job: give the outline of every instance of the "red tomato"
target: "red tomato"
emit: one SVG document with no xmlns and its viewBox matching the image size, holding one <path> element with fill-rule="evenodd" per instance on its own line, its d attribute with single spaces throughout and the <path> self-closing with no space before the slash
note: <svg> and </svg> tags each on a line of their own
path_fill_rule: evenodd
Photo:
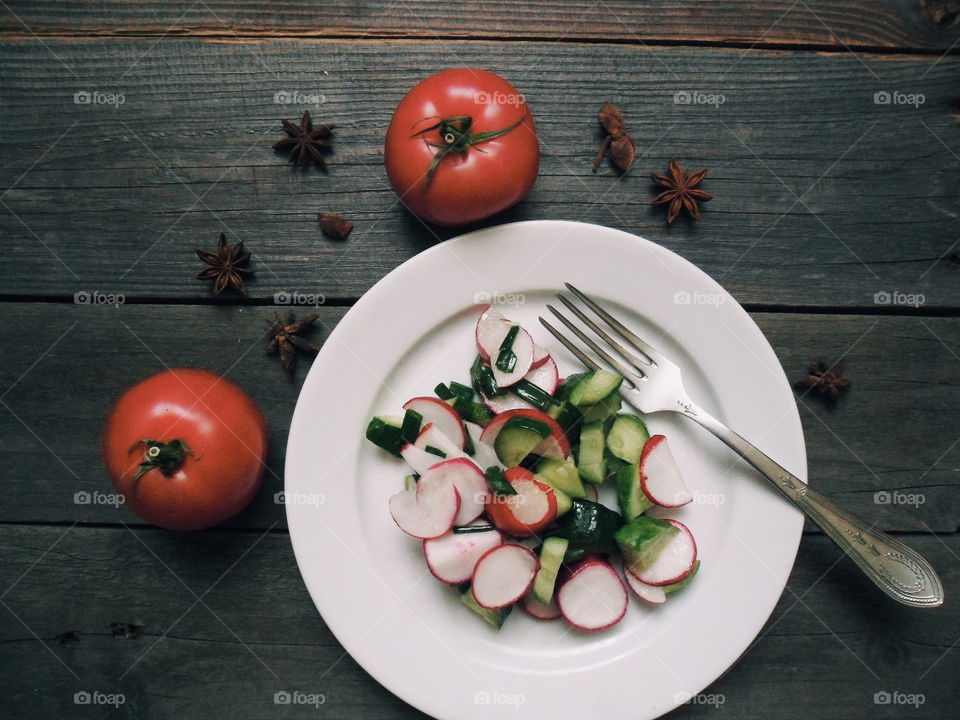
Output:
<svg viewBox="0 0 960 720">
<path fill-rule="evenodd" d="M 130 508 L 147 522 L 173 530 L 195 530 L 221 523 L 246 507 L 260 486 L 267 446 L 267 424 L 259 408 L 241 388 L 209 371 L 191 369 L 174 369 L 152 376 L 126 391 L 115 404 L 106 422 L 102 438 L 103 457 L 109 477 Z"/>
<path fill-rule="evenodd" d="M 485 512 L 496 527 L 506 533 L 516 537 L 523 537 L 537 534 L 550 525 L 557 515 L 556 495 L 552 487 L 536 479 L 533 473 L 521 467 L 511 467 L 504 471 L 504 477 L 518 492 L 514 495 L 499 495 L 491 493 L 487 497 Z"/>
<path fill-rule="evenodd" d="M 386 134 L 385 147 L 385 167 L 393 187 L 405 206 L 423 219 L 439 225 L 459 225 L 478 221 L 518 203 L 532 189 L 539 167 L 539 147 L 534 120 L 523 96 L 508 82 L 496 74 L 480 69 L 462 68 L 442 71 L 426 79 L 409 91 L 398 105 Z"/>
</svg>

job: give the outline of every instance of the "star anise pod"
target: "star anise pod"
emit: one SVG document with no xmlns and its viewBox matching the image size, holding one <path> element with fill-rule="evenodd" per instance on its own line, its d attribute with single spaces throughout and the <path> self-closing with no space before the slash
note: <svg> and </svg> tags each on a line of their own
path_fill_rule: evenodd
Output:
<svg viewBox="0 0 960 720">
<path fill-rule="evenodd" d="M 598 150 L 591 170 L 596 173 L 605 155 L 609 154 L 611 160 L 621 172 L 626 173 L 634 163 L 636 153 L 634 141 L 628 132 L 622 113 L 618 107 L 609 102 L 604 102 L 598 114 L 598 120 L 607 134 Z"/>
<path fill-rule="evenodd" d="M 319 213 L 318 220 L 322 233 L 331 239 L 342 240 L 347 238 L 353 228 L 353 223 L 336 213 Z"/>
<path fill-rule="evenodd" d="M 307 165 L 312 161 L 322 169 L 326 169 L 324 155 L 332 152 L 332 131 L 337 126 L 324 124 L 314 126 L 309 111 L 305 110 L 301 119 L 299 126 L 285 119 L 281 120 L 287 137 L 282 138 L 272 146 L 275 151 L 288 153 L 290 162 Z"/>
<path fill-rule="evenodd" d="M 317 353 L 320 349 L 318 345 L 311 343 L 299 336 L 302 331 L 316 322 L 319 317 L 319 313 L 312 313 L 297 320 L 291 309 L 285 318 L 281 313 L 275 311 L 273 320 L 267 322 L 268 330 L 271 337 L 266 349 L 268 353 L 275 353 L 279 352 L 281 364 L 288 375 L 292 376 L 296 363 L 296 351 Z"/>
<path fill-rule="evenodd" d="M 846 391 L 852 386 L 852 382 L 843 375 L 845 368 L 845 364 L 842 360 L 837 362 L 832 366 L 828 366 L 822 359 L 808 367 L 808 373 L 794 383 L 794 389 L 805 394 L 809 394 L 821 398 L 829 408 L 835 407 L 841 394 Z"/>
<path fill-rule="evenodd" d="M 204 268 L 194 275 L 195 279 L 204 280 L 215 279 L 214 292 L 217 296 L 229 288 L 246 295 L 243 279 L 254 275 L 254 271 L 246 266 L 250 260 L 252 253 L 245 251 L 243 241 L 230 246 L 227 242 L 225 234 L 221 233 L 216 251 L 197 249 L 196 253 L 209 267 Z"/>
<path fill-rule="evenodd" d="M 678 217 L 681 209 L 685 209 L 694 219 L 699 221 L 701 217 L 699 202 L 704 202 L 714 199 L 714 195 L 697 187 L 708 174 L 708 169 L 701 169 L 690 175 L 675 159 L 671 159 L 668 165 L 668 175 L 654 173 L 650 175 L 655 183 L 666 188 L 650 202 L 655 205 L 670 203 L 666 222 L 671 223 Z"/>
</svg>

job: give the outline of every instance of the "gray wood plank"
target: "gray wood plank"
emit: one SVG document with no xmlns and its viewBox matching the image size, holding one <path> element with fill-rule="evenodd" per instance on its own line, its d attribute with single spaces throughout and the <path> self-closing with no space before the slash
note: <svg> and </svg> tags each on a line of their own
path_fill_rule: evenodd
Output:
<svg viewBox="0 0 960 720">
<path fill-rule="evenodd" d="M 527 95 L 538 121 L 544 156 L 538 184 L 526 202 L 490 222 L 547 218 L 585 220 L 636 232 L 677 251 L 716 277 L 742 301 L 817 306 L 873 306 L 877 292 L 921 294 L 927 306 L 960 308 L 956 266 L 938 260 L 956 251 L 955 207 L 960 128 L 950 110 L 955 99 L 958 60 L 917 57 L 619 46 L 606 44 L 276 40 L 209 42 L 192 39 L 8 40 L 1 49 L 0 150 L 0 235 L 6 254 L 0 273 L 0 294 L 70 296 L 83 289 L 153 297 L 198 298 L 210 291 L 191 277 L 197 266 L 193 248 L 213 245 L 220 231 L 248 242 L 259 273 L 250 291 L 260 299 L 290 288 L 315 289 L 330 296 L 355 298 L 393 267 L 452 231 L 432 231 L 400 209 L 381 169 L 381 141 L 393 107 L 413 81 L 444 65 L 481 65 L 502 71 Z M 324 95 L 317 117 L 340 124 L 330 174 L 292 169 L 270 150 L 281 117 L 298 115 L 302 107 L 273 103 L 281 90 Z M 712 168 L 705 186 L 719 197 L 706 206 L 703 223 L 665 226 L 663 212 L 648 205 L 653 191 L 646 173 L 662 169 L 674 154 L 690 166 Z M 598 141 L 595 111 L 608 98 L 622 105 L 643 155 L 631 175 L 617 182 L 608 167 L 594 177 L 588 168 Z M 340 244 L 320 238 L 314 216 L 324 210 L 345 212 L 357 225 L 349 240 Z M 720 107 L 674 104 L 677 90 L 724 94 Z M 123 93 L 120 107 L 74 104 L 75 92 Z M 878 91 L 923 94 L 923 105 L 875 105 Z"/>
<path fill-rule="evenodd" d="M 271 426 L 271 446 L 264 486 L 250 508 L 230 523 L 232 527 L 258 529 L 284 525 L 284 513 L 273 497 L 282 487 L 283 455 L 289 423 L 308 361 L 300 361 L 295 382 L 288 381 L 275 358 L 263 356 L 262 327 L 273 308 L 172 305 L 75 306 L 57 303 L 0 303 L 0 321 L 6 330 L 6 340 L 0 349 L 0 458 L 4 481 L 20 490 L 6 494 L 0 510 L 0 521 L 26 522 L 137 523 L 128 509 L 99 504 L 75 504 L 75 492 L 109 491 L 98 453 L 100 424 L 112 402 L 126 387 L 168 366 L 201 366 L 222 373 L 245 388 L 261 404 Z M 955 444 L 955 408 L 960 406 L 960 388 L 956 381 L 960 335 L 960 319 L 812 315 L 759 313 L 754 316 L 770 340 L 791 380 L 803 374 L 808 363 L 821 357 L 831 361 L 846 353 L 854 388 L 832 413 L 807 397 L 801 403 L 813 484 L 858 513 L 877 520 L 881 528 L 902 531 L 955 531 L 960 523 L 958 496 L 960 449 Z M 320 342 L 342 316 L 346 309 L 320 307 L 322 326 L 311 337 Z M 877 492 L 890 492 L 891 504 L 875 503 Z"/>
<path fill-rule="evenodd" d="M 0 527 L 0 586 L 6 591 L 0 611 L 0 684 L 6 718 L 69 717 L 194 718 L 223 717 L 405 718 L 424 717 L 385 691 L 343 652 L 305 593 L 286 535 L 212 532 L 190 535 L 141 530 L 73 528 L 5 526 Z M 822 536 L 806 536 L 785 594 L 753 647 L 708 693 L 723 696 L 721 709 L 738 717 L 792 718 L 953 718 L 960 681 L 955 669 L 960 613 L 953 602 L 936 611 L 908 609 L 886 599 Z M 914 535 L 908 540 L 940 569 L 950 598 L 960 580 L 960 536 Z M 325 694 L 327 702 L 317 708 L 273 705 L 274 694 L 283 690 Z M 74 692 L 124 693 L 125 703 L 118 708 L 74 706 Z M 874 694 L 885 691 L 924 695 L 920 706 L 875 705 Z M 113 638 L 110 622 L 143 624 L 143 633 L 137 639 Z M 673 717 L 715 717 L 714 705 L 684 705 Z M 76 640 L 57 640 L 70 631 Z"/>
<path fill-rule="evenodd" d="M 842 3 L 814 0 L 800 4 L 785 0 L 682 3 L 674 0 L 611 0 L 593 4 L 564 0 L 535 1 L 493 0 L 470 4 L 466 13 L 462 6 L 415 0 L 398 4 L 383 0 L 334 0 L 320 4 L 301 0 L 285 0 L 265 6 L 259 3 L 213 0 L 195 5 L 185 0 L 155 6 L 124 0 L 73 3 L 62 0 L 10 0 L 0 12 L 0 31 L 16 33 L 59 34 L 127 35 L 158 34 L 230 36 L 234 35 L 353 36 L 394 36 L 433 39 L 439 37 L 481 37 L 612 40 L 625 42 L 736 43 L 771 45 L 813 44 L 841 48 L 910 48 L 946 51 L 958 37 L 954 7 L 948 2 L 898 2 L 894 0 L 848 0 Z"/>
</svg>

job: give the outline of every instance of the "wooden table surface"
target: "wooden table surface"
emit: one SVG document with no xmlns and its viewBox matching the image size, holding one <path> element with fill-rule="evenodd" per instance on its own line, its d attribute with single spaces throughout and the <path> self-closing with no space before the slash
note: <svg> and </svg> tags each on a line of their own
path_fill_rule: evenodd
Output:
<svg viewBox="0 0 960 720">
<path fill-rule="evenodd" d="M 382 138 L 393 107 L 414 82 L 445 66 L 477 65 L 502 73 L 524 92 L 538 121 L 544 159 L 536 188 L 523 203 L 487 224 L 532 219 L 583 220 L 640 234 L 682 255 L 716 278 L 752 313 L 793 380 L 814 360 L 845 358 L 854 387 L 833 413 L 808 398 L 800 400 L 812 485 L 915 546 L 939 568 L 949 599 L 940 611 L 908 610 L 880 596 L 819 530 L 808 525 L 787 589 L 766 627 L 746 655 L 706 692 L 724 697 L 723 705 L 681 705 L 675 717 L 950 718 L 959 717 L 960 449 L 960 234 L 960 116 L 958 3 L 954 0 L 737 0 L 709 2 L 670 0 L 498 0 L 466 5 L 415 0 L 248 1 L 4 0 L 0 3 L 0 315 L 5 336 L 0 344 L 0 696 L 4 718 L 126 717 L 147 718 L 410 718 L 423 716 L 379 686 L 345 653 L 315 610 L 298 575 L 277 493 L 282 486 L 283 447 L 306 361 L 290 382 L 263 350 L 263 324 L 281 290 L 323 294 L 318 343 L 361 295 L 390 269 L 454 232 L 427 227 L 399 207 L 382 170 Z M 271 426 L 270 470 L 254 504 L 223 528 L 184 535 L 146 526 L 124 507 L 77 503 L 77 493 L 110 490 L 98 454 L 98 428 L 110 403 L 127 386 L 167 366 L 207 367 L 242 385 L 263 407 Z M 280 92 L 322 95 L 314 117 L 339 125 L 329 173 L 292 168 L 270 150 L 282 117 L 296 118 L 305 106 L 275 103 Z M 663 213 L 650 207 L 649 171 L 661 171 L 672 156 L 712 171 L 705 186 L 717 195 L 698 224 L 665 225 Z M 197 247 L 213 247 L 220 232 L 252 249 L 257 274 L 245 298 L 211 298 L 208 285 L 194 280 Z M 594 114 L 606 99 L 620 104 L 635 135 L 640 158 L 628 177 L 589 170 L 599 136 Z M 344 212 L 357 226 L 345 243 L 324 239 L 315 224 L 318 211 Z M 274 704 L 274 694 L 283 690 L 324 694 L 320 707 Z M 123 694 L 119 707 L 75 703 L 82 691 Z M 722 94 L 723 104 L 677 104 L 675 92 Z M 119 307 L 77 302 L 77 293 L 122 294 Z M 916 503 L 878 504 L 880 491 L 913 494 Z M 143 625 L 138 637 L 115 636 L 111 623 Z"/>
</svg>

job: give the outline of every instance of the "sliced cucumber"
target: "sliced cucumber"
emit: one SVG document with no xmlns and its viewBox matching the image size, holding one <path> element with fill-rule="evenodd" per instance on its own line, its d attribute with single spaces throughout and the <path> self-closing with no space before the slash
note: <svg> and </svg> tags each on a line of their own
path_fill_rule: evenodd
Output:
<svg viewBox="0 0 960 720">
<path fill-rule="evenodd" d="M 579 407 L 587 407 L 595 405 L 604 399 L 618 391 L 623 380 L 622 376 L 605 370 L 597 370 L 582 377 L 570 390 L 569 398 L 570 402 Z"/>
<path fill-rule="evenodd" d="M 586 496 L 586 491 L 574 462 L 570 459 L 562 461 L 544 457 L 537 466 L 535 471 L 542 481 L 573 498 L 581 498 Z"/>
<path fill-rule="evenodd" d="M 494 448 L 502 463 L 509 468 L 518 465 L 546 438 L 550 436 L 550 428 L 543 422 L 524 417 L 513 417 L 506 422 L 494 441 Z"/>
<path fill-rule="evenodd" d="M 604 455 L 605 441 L 604 427 L 602 422 L 584 423 L 581 428 L 578 461 L 578 470 L 581 476 L 586 480 L 597 485 L 602 484 L 605 478 L 605 459 Z"/>
<path fill-rule="evenodd" d="M 637 464 L 621 466 L 616 478 L 618 503 L 624 516 L 628 521 L 635 519 L 655 504 L 644 493 L 641 486 L 639 469 Z"/>
<path fill-rule="evenodd" d="M 678 582 L 667 585 L 663 587 L 664 592 L 668 595 L 681 590 L 689 584 L 698 571 L 700 566 L 700 560 L 698 559 L 695 563 L 693 568 L 687 576 Z"/>
<path fill-rule="evenodd" d="M 553 405 L 545 411 L 549 416 L 556 420 L 570 440 L 575 442 L 582 419 L 582 414 L 579 408 L 567 401 L 563 401 L 557 405 Z"/>
<path fill-rule="evenodd" d="M 512 609 L 512 605 L 498 610 L 493 610 L 484 608 L 478 604 L 474 598 L 469 585 L 467 585 L 465 590 L 461 590 L 460 598 L 461 602 L 476 613 L 495 629 L 499 630 Z"/>
<path fill-rule="evenodd" d="M 560 517 L 566 514 L 572 507 L 572 498 L 561 490 L 550 486 L 554 493 L 557 504 L 557 512 L 556 517 Z M 543 481 L 543 479 L 539 476 L 535 476 L 538 480 Z M 545 482 L 545 484 L 550 485 L 550 484 Z"/>
<path fill-rule="evenodd" d="M 579 373 L 568 376 L 560 385 L 557 390 L 556 395 L 557 399 L 562 400 L 568 399 L 573 390 L 585 379 L 591 374 L 589 373 Z"/>
<path fill-rule="evenodd" d="M 628 565 L 647 566 L 655 560 L 657 556 L 670 539 L 680 532 L 679 528 L 666 521 L 641 515 L 619 529 L 615 534 L 615 541 L 624 555 L 624 560 Z"/>
<path fill-rule="evenodd" d="M 397 457 L 402 457 L 400 451 L 405 443 L 402 434 L 403 419 L 392 416 L 375 416 L 370 420 L 365 433 L 366 438 L 378 446 Z"/>
<path fill-rule="evenodd" d="M 637 464 L 642 454 L 643 448 L 650 436 L 645 423 L 639 418 L 633 415 L 625 414 L 618 414 L 614 420 L 606 437 L 607 447 L 611 453 L 622 460 L 632 464 Z"/>
<path fill-rule="evenodd" d="M 566 538 L 552 537 L 545 540 L 539 554 L 540 566 L 534 580 L 532 591 L 537 600 L 547 605 L 552 602 L 557 576 L 570 542 Z"/>
<path fill-rule="evenodd" d="M 617 481 L 617 475 L 622 468 L 629 466 L 629 464 L 609 452 L 609 448 L 608 447 L 605 456 L 605 472 L 607 480 L 612 480 L 615 484 Z"/>
<path fill-rule="evenodd" d="M 583 415 L 583 422 L 604 422 L 621 410 L 622 406 L 622 399 L 619 394 L 614 394 L 587 408 L 580 408 Z"/>
<path fill-rule="evenodd" d="M 617 553 L 616 534 L 623 524 L 623 519 L 620 514 L 598 503 L 583 499 L 573 499 L 570 511 L 563 517 L 558 520 L 552 535 L 569 539 L 571 547 L 577 547 L 590 552 Z"/>
</svg>

